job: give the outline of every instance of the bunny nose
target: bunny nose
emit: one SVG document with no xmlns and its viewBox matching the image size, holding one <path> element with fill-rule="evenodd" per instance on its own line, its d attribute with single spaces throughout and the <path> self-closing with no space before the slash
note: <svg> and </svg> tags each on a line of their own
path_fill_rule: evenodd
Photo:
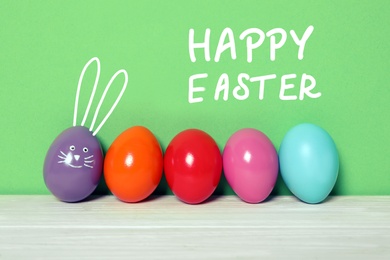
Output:
<svg viewBox="0 0 390 260">
<path fill-rule="evenodd" d="M 80 155 L 74 155 L 75 160 L 78 161 L 80 157 Z"/>
</svg>

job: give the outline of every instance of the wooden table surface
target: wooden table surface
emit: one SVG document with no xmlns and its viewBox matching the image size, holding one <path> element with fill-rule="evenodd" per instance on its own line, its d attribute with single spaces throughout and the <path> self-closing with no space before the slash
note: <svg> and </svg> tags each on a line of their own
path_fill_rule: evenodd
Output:
<svg viewBox="0 0 390 260">
<path fill-rule="evenodd" d="M 242 202 L 235 196 L 214 197 L 206 203 L 199 205 L 188 205 L 179 201 L 173 196 L 153 197 L 141 203 L 129 204 L 118 201 L 114 196 L 104 196 L 80 203 L 63 203 L 50 196 L 21 196 L 1 195 L 0 200 L 0 259 L 43 259 L 74 258 L 113 259 L 117 258 L 128 259 L 258 259 L 262 258 L 291 259 L 390 259 L 390 196 L 349 196 L 331 197 L 322 204 L 314 205 L 306 204 L 291 196 L 279 196 L 270 198 L 266 202 L 254 205 Z"/>
</svg>

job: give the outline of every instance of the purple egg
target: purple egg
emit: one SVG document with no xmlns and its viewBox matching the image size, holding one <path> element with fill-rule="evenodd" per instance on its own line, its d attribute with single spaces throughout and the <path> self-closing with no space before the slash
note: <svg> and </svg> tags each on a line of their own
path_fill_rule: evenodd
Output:
<svg viewBox="0 0 390 260">
<path fill-rule="evenodd" d="M 244 201 L 250 203 L 258 203 L 266 199 L 274 188 L 277 179 L 279 167 L 278 166 L 278 155 L 272 143 L 265 134 L 255 129 L 247 128 L 235 132 L 229 139 L 226 144 L 223 154 L 223 164 L 225 176 L 229 184 L 236 194 Z"/>
<path fill-rule="evenodd" d="M 62 201 L 69 202 L 75 202 L 83 200 L 87 197 L 94 191 L 98 184 L 102 174 L 103 164 L 103 153 L 99 141 L 86 127 L 80 126 L 76 126 L 67 129 L 60 134 L 54 141 L 48 151 L 44 163 L 44 180 L 47 187 L 55 197 Z"/>
</svg>

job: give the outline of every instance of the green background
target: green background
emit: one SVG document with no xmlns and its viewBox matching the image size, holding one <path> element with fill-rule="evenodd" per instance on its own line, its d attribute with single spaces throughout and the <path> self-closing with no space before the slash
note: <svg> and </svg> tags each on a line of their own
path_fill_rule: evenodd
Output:
<svg viewBox="0 0 390 260">
<path fill-rule="evenodd" d="M 300 123 L 311 122 L 319 125 L 330 133 L 337 145 L 341 162 L 339 177 L 332 194 L 345 195 L 390 195 L 390 126 L 389 121 L 390 75 L 389 71 L 390 1 L 140 1 L 2 1 L 0 3 L 0 61 L 1 147 L 0 194 L 48 194 L 42 175 L 43 162 L 47 149 L 58 134 L 72 125 L 74 100 L 78 78 L 83 67 L 90 58 L 97 56 L 101 59 L 102 68 L 97 99 L 110 78 L 119 69 L 125 68 L 129 74 L 129 86 L 119 105 L 98 135 L 105 151 L 122 131 L 134 125 L 145 125 L 155 134 L 164 150 L 175 135 L 186 128 L 199 128 L 213 136 L 222 151 L 229 136 L 239 129 L 249 127 L 257 128 L 269 136 L 277 150 L 287 130 Z M 297 60 L 297 48 L 289 34 L 285 46 L 276 52 L 276 61 L 270 61 L 268 37 L 260 48 L 254 51 L 253 63 L 246 62 L 245 41 L 239 40 L 239 35 L 246 29 L 256 27 L 266 32 L 274 28 L 282 28 L 288 32 L 294 29 L 300 38 L 309 25 L 314 25 L 314 30 L 307 42 L 303 60 Z M 298 74 L 298 79 L 288 81 L 296 86 L 288 94 L 298 94 L 301 73 L 311 74 L 318 81 L 315 90 L 322 93 L 321 98 L 290 101 L 279 100 L 280 76 L 292 73 Z M 243 101 L 235 100 L 232 95 L 232 88 L 237 85 L 238 73 L 247 73 L 251 76 L 276 74 L 278 78 L 266 84 L 264 100 L 258 100 L 258 85 L 251 86 L 249 99 Z M 194 63 L 190 61 L 188 49 L 188 35 L 190 27 L 195 29 L 195 39 L 200 41 L 206 28 L 211 28 L 210 48 L 212 61 L 204 61 L 202 52 L 196 52 L 198 60 Z M 219 63 L 213 61 L 220 34 L 227 26 L 234 31 L 238 59 L 232 60 L 229 52 L 223 53 Z M 206 87 L 203 103 L 188 104 L 188 78 L 197 73 L 208 73 L 208 78 L 198 83 Z M 228 101 L 213 99 L 216 84 L 221 73 L 228 73 L 231 83 Z M 81 111 L 87 102 L 92 84 L 94 68 L 87 74 L 81 97 Z M 112 88 L 102 109 L 106 111 L 118 93 L 121 84 L 120 79 Z M 215 194 L 234 194 L 223 178 Z M 279 177 L 273 194 L 290 194 Z M 164 179 L 155 193 L 165 194 L 170 192 Z M 108 193 L 107 189 L 102 181 L 96 193 Z"/>
</svg>

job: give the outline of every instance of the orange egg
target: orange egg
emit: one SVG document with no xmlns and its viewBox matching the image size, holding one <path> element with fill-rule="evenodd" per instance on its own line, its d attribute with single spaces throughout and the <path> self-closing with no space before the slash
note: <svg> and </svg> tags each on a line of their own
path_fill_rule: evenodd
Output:
<svg viewBox="0 0 390 260">
<path fill-rule="evenodd" d="M 140 126 L 135 126 L 126 130 L 117 137 L 109 148 L 104 161 L 104 176 L 108 187 L 113 194 L 119 199 L 125 202 L 138 202 L 148 197 L 156 188 L 161 180 L 163 168 L 163 155 L 160 145 L 158 141 L 151 131 L 144 127 Z"/>
</svg>

